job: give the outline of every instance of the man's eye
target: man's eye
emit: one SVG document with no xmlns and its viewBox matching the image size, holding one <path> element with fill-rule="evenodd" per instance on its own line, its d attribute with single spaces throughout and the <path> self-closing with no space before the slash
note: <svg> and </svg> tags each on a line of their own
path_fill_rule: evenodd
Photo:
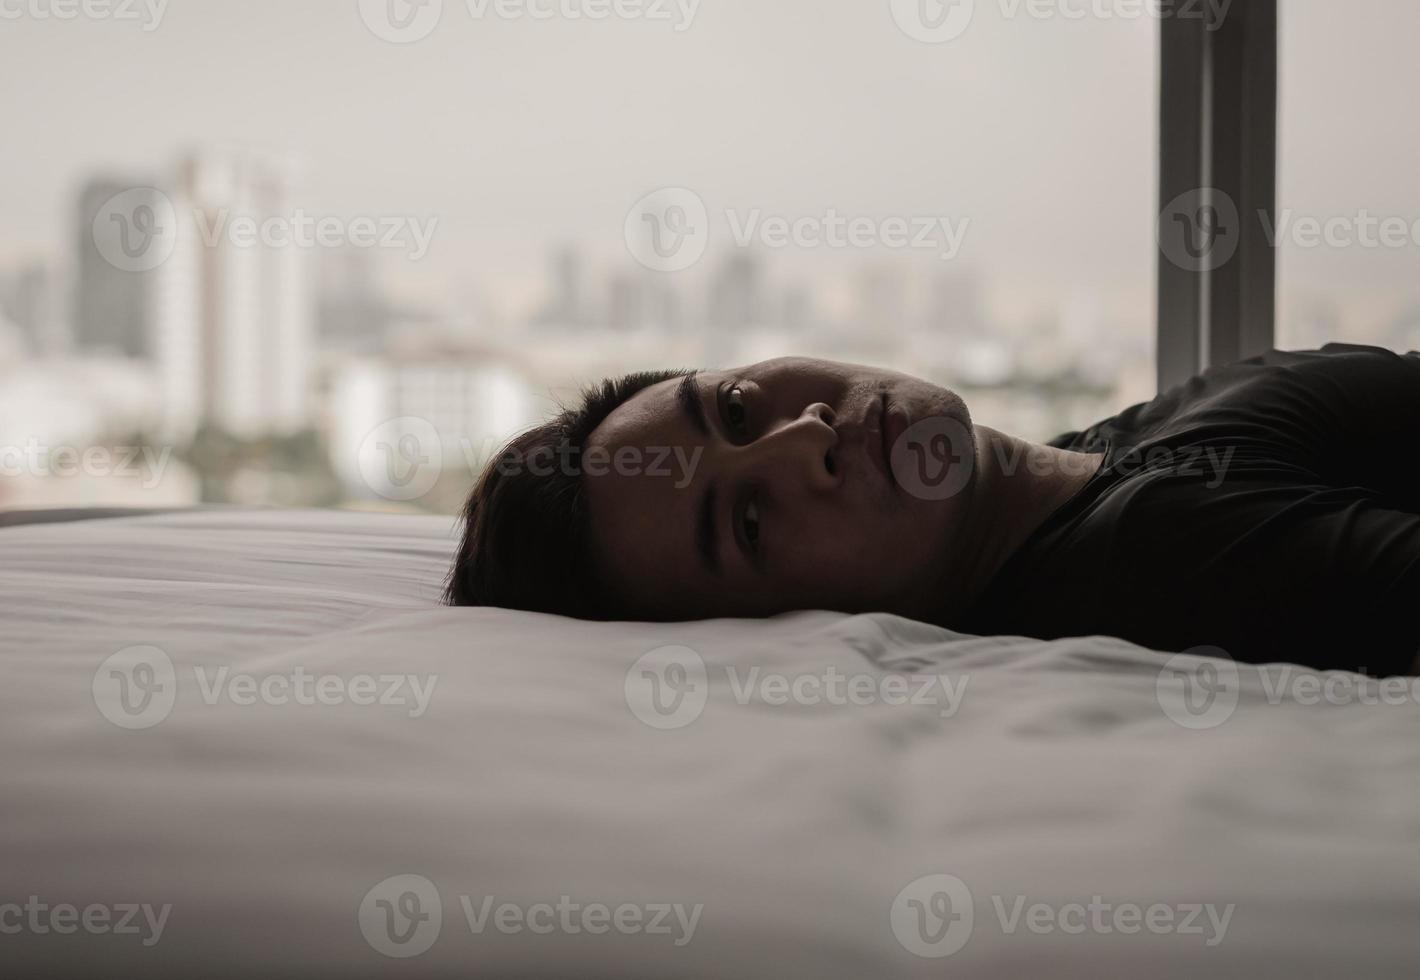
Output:
<svg viewBox="0 0 1420 980">
<path fill-rule="evenodd" d="M 743 516 L 744 533 L 745 539 L 752 551 L 757 552 L 759 543 L 759 536 L 760 532 L 757 505 L 753 500 L 746 505 Z"/>
<path fill-rule="evenodd" d="M 747 424 L 748 418 L 743 389 L 737 386 L 732 386 L 726 394 L 726 414 L 728 425 L 737 436 L 747 437 Z"/>
</svg>

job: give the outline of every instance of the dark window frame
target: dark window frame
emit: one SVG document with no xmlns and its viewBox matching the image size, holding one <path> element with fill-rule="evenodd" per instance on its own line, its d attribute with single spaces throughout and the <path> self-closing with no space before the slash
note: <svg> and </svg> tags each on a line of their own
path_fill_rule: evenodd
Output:
<svg viewBox="0 0 1420 980">
<path fill-rule="evenodd" d="M 1265 229 L 1275 226 L 1277 172 L 1278 0 L 1234 0 L 1219 20 L 1181 15 L 1162 19 L 1160 27 L 1157 370 L 1160 391 L 1183 381 L 1207 367 L 1260 353 L 1274 345 L 1276 301 L 1276 255 Z M 1188 245 L 1168 237 L 1187 228 Z"/>
</svg>

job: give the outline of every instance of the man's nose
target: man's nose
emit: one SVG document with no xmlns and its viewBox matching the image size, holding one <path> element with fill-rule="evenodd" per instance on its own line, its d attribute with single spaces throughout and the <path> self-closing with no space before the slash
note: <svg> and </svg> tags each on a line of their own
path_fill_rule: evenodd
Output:
<svg viewBox="0 0 1420 980">
<path fill-rule="evenodd" d="M 822 492 L 834 490 L 842 481 L 842 470 L 838 459 L 839 437 L 835 427 L 836 415 L 831 406 L 824 403 L 809 404 L 797 417 L 782 421 L 744 448 L 745 462 L 758 478 L 768 481 L 772 487 L 789 496 L 800 491 Z"/>
</svg>

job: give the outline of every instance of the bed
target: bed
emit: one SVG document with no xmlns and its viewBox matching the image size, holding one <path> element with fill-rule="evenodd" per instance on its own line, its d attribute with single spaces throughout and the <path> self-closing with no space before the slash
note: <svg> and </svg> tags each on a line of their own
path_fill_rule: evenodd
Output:
<svg viewBox="0 0 1420 980">
<path fill-rule="evenodd" d="M 892 617 L 806 613 L 757 622 L 598 624 L 438 605 L 455 531 L 447 518 L 332 512 L 214 510 L 25 523 L 0 529 L 0 603 L 3 609 L 0 955 L 7 976 L 284 977 L 1101 977 L 1413 976 L 1420 951 L 1420 713 L 1409 687 L 1280 667 L 1252 670 L 1194 655 L 1171 658 L 1103 637 L 1050 642 L 965 636 Z"/>
</svg>

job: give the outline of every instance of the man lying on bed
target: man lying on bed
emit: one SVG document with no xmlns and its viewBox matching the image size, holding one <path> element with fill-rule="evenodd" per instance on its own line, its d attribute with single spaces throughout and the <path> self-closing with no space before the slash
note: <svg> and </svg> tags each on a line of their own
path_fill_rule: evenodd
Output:
<svg viewBox="0 0 1420 980">
<path fill-rule="evenodd" d="M 1420 642 L 1420 355 L 1333 344 L 1319 352 L 1278 352 L 1212 371 L 1089 428 L 1036 445 L 976 423 L 953 392 L 898 373 L 806 359 L 774 360 L 731 371 L 638 374 L 590 389 L 580 405 L 514 440 L 481 476 L 467 504 L 465 535 L 450 578 L 448 601 L 607 619 L 669 620 L 770 615 L 790 610 L 888 611 L 972 633 L 1058 637 L 1106 633 L 1166 652 L 1213 645 L 1246 662 L 1283 661 L 1383 675 L 1412 672 Z"/>
</svg>

